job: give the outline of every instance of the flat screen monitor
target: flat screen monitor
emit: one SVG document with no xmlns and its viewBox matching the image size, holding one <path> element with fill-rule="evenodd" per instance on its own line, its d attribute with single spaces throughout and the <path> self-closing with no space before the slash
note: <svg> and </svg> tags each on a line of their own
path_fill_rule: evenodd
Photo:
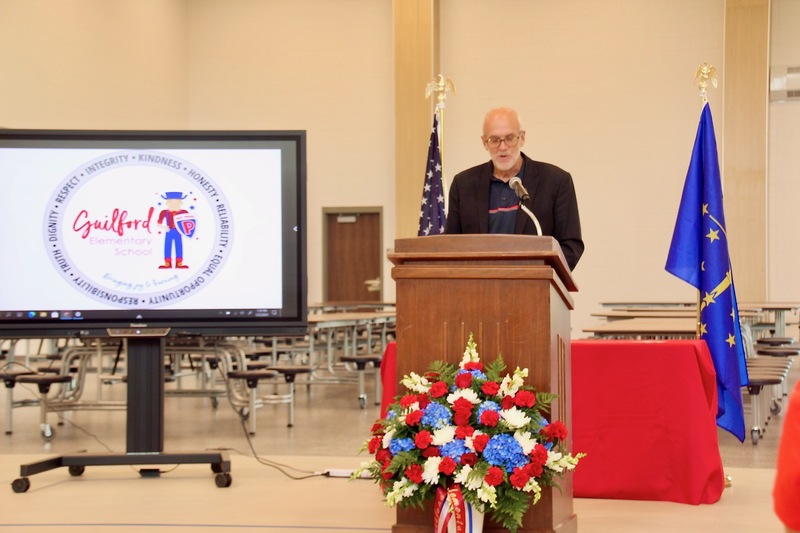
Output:
<svg viewBox="0 0 800 533">
<path fill-rule="evenodd" d="M 306 142 L 305 131 L 90 131 L 0 130 L 0 253 L 0 337 L 29 337 L 121 335 L 250 335 L 305 332 L 307 328 L 306 230 L 305 226 Z"/>
</svg>

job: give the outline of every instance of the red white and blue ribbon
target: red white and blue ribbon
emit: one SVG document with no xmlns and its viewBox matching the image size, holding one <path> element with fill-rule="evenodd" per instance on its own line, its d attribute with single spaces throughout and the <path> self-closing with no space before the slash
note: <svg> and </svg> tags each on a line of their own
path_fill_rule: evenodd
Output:
<svg viewBox="0 0 800 533">
<path fill-rule="evenodd" d="M 452 485 L 446 489 L 440 486 L 437 490 L 434 505 L 434 513 L 435 533 L 480 533 L 483 528 L 483 514 L 476 511 L 473 506 L 464 500 L 460 485 Z"/>
</svg>

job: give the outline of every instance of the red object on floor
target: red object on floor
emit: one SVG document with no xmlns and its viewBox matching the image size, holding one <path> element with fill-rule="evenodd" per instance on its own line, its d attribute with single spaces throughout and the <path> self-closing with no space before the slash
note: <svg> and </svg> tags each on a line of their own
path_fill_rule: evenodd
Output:
<svg viewBox="0 0 800 533">
<path fill-rule="evenodd" d="M 389 405 L 393 402 L 397 392 L 398 383 L 396 371 L 396 342 L 392 341 L 387 345 L 382 359 L 380 368 L 382 392 L 381 409 L 381 418 L 385 417 Z"/>
<path fill-rule="evenodd" d="M 701 340 L 637 341 L 577 340 L 572 342 L 572 453 L 587 452 L 574 472 L 574 496 L 611 499 L 656 500 L 695 504 L 717 502 L 724 488 L 724 472 L 719 452 L 716 421 L 717 395 L 715 372 L 706 343 Z"/>
</svg>

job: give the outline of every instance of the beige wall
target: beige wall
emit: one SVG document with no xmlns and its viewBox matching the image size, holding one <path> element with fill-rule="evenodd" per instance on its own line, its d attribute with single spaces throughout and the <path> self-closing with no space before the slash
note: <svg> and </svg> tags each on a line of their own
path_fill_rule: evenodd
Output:
<svg viewBox="0 0 800 533">
<path fill-rule="evenodd" d="M 586 251 L 574 273 L 580 292 L 575 295 L 576 308 L 572 318 L 573 337 L 579 337 L 602 301 L 641 300 L 695 301 L 695 289 L 667 273 L 664 268 L 702 105 L 692 76 L 703 61 L 722 67 L 723 0 L 687 0 L 643 2 L 637 0 L 550 2 L 505 1 L 502 12 L 492 3 L 479 0 L 443 0 L 441 13 L 442 71 L 455 81 L 458 95 L 448 102 L 448 173 L 451 178 L 455 171 L 488 159 L 479 139 L 484 111 L 495 105 L 511 105 L 520 111 L 528 134 L 523 151 L 533 158 L 553 163 L 573 173 L 580 208 Z M 709 99 L 719 128 L 722 120 L 721 93 L 712 91 Z"/>
<path fill-rule="evenodd" d="M 0 127 L 13 128 L 80 129 L 183 129 L 186 125 L 186 12 L 184 0 L 0 0 Z"/>
<path fill-rule="evenodd" d="M 226 129 L 307 130 L 308 191 L 307 204 L 309 303 L 322 300 L 322 211 L 323 207 L 383 206 L 384 244 L 393 244 L 395 231 L 394 172 L 394 129 L 391 1 L 366 0 L 294 0 L 290 2 L 269 0 L 193 0 L 188 3 L 188 127 L 195 129 Z M 384 262 L 385 278 L 391 281 L 389 261 Z M 391 283 L 384 296 L 394 299 L 394 287 Z"/>
<path fill-rule="evenodd" d="M 395 235 L 393 24 L 390 0 L 0 0 L 0 126 L 27 128 L 133 128 L 308 129 L 309 196 L 308 200 L 310 301 L 321 300 L 321 215 L 323 206 L 384 206 L 384 242 L 390 247 Z M 588 251 L 574 273 L 579 287 L 572 333 L 577 338 L 603 300 L 695 300 L 694 290 L 663 270 L 701 108 L 692 75 L 705 59 L 722 70 L 725 0 L 639 0 L 543 2 L 508 0 L 501 5 L 483 0 L 440 0 L 440 61 L 442 73 L 455 82 L 457 93 L 447 98 L 446 175 L 487 159 L 478 139 L 483 113 L 499 104 L 518 107 L 528 131 L 526 154 L 567 168 L 575 179 Z M 787 266 L 797 254 L 771 231 L 770 252 L 781 259 L 769 262 L 771 298 L 800 300 L 800 286 Z M 770 228 L 780 227 L 791 240 L 793 201 L 770 185 Z M 720 89 L 709 95 L 719 138 L 724 122 Z M 385 298 L 395 297 L 388 264 L 384 264 Z M 774 205 L 791 210 L 777 215 Z"/>
</svg>

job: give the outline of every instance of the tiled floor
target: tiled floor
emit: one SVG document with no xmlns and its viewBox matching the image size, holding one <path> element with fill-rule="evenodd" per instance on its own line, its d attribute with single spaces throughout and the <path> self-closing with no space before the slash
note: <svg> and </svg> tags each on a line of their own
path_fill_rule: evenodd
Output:
<svg viewBox="0 0 800 533">
<path fill-rule="evenodd" d="M 257 410 L 257 435 L 248 436 L 242 422 L 224 397 L 215 408 L 208 398 L 167 398 L 165 404 L 165 452 L 198 451 L 221 448 L 230 450 L 234 483 L 229 489 L 216 489 L 208 467 L 187 464 L 157 480 L 142 478 L 129 467 L 94 467 L 78 479 L 58 470 L 31 476 L 31 488 L 26 494 L 16 494 L 8 487 L 0 490 L 0 529 L 27 531 L 40 530 L 79 531 L 113 525 L 115 531 L 154 530 L 232 529 L 250 528 L 278 531 L 390 531 L 395 513 L 382 505 L 377 489 L 368 482 L 319 479 L 294 482 L 263 463 L 277 460 L 294 478 L 329 468 L 351 469 L 367 458 L 357 453 L 380 409 L 370 399 L 366 409 L 359 409 L 356 383 L 298 386 L 295 427 L 287 427 L 287 405 L 266 406 Z M 734 483 L 715 505 L 693 506 L 670 503 L 575 499 L 580 532 L 603 533 L 621 531 L 663 532 L 782 531 L 772 512 L 770 493 L 781 426 L 781 415 L 773 418 L 763 439 L 757 446 L 740 442 L 725 432 L 719 432 L 722 461 Z M 8 484 L 19 475 L 18 465 L 35 457 L 66 453 L 125 452 L 125 413 L 120 411 L 79 411 L 63 414 L 63 425 L 54 425 L 55 438 L 47 443 L 41 436 L 36 406 L 13 409 L 13 434 L 0 436 L 0 472 Z M 104 398 L 124 398 L 125 385 L 104 385 Z M 17 385 L 15 399 L 35 397 L 32 389 Z M 0 398 L 3 428 L 7 403 L 4 393 Z M 797 379 L 799 369 L 791 370 L 790 388 Z M 272 392 L 271 386 L 261 386 L 264 394 Z M 367 382 L 367 391 L 373 395 L 372 381 Z M 265 461 L 253 460 L 253 451 Z"/>
</svg>

